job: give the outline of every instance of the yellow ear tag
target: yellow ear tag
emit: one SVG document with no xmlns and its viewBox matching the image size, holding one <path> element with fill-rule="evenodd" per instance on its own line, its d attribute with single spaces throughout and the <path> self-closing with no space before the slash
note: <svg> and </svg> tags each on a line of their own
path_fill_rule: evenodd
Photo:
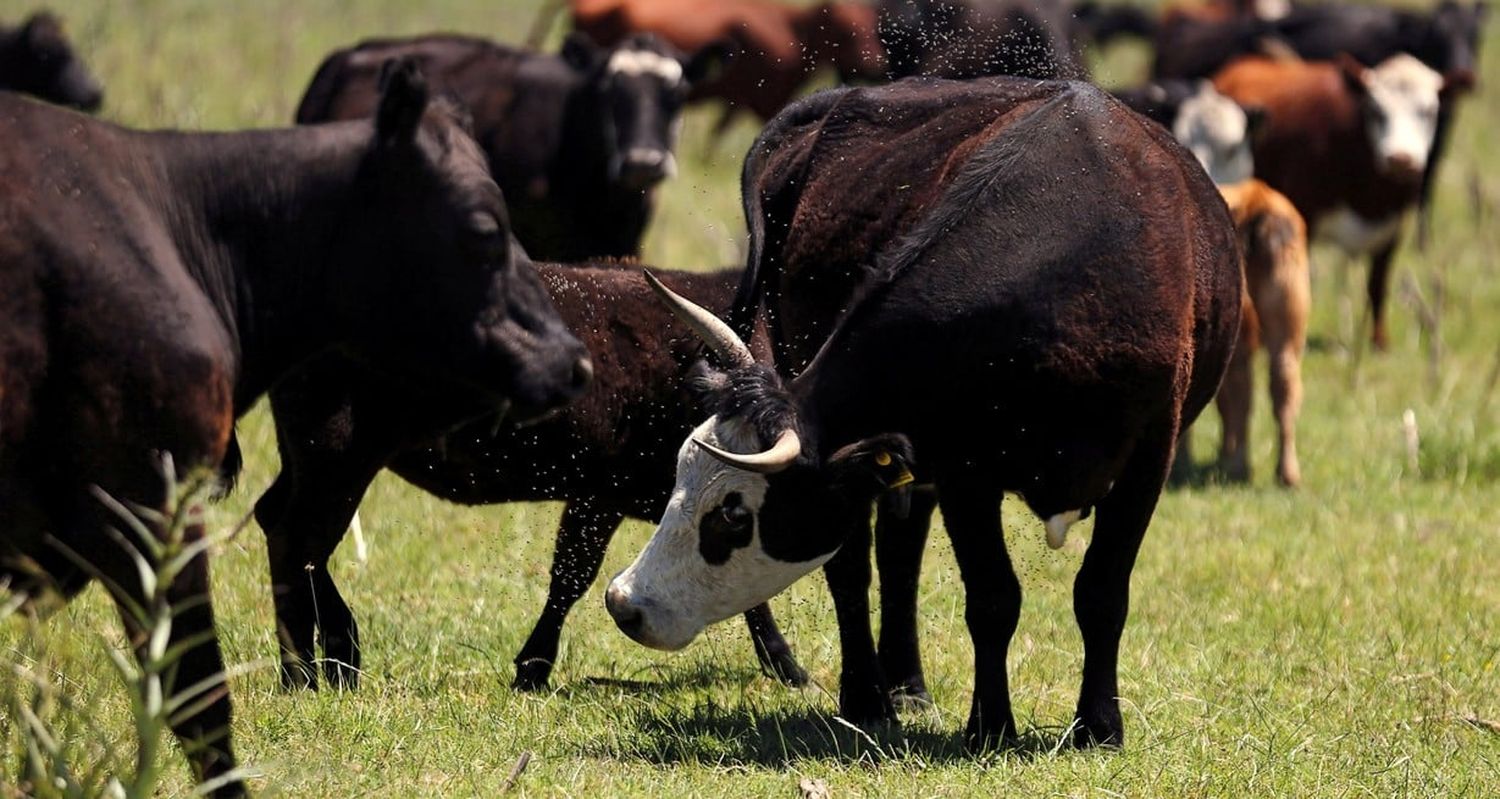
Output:
<svg viewBox="0 0 1500 799">
<path fill-rule="evenodd" d="M 883 467 L 891 465 L 893 458 L 888 452 L 882 451 L 876 454 L 874 459 L 876 464 Z"/>
<path fill-rule="evenodd" d="M 914 482 L 914 475 L 907 469 L 903 468 L 900 475 L 887 487 L 893 489 L 908 485 Z"/>
</svg>

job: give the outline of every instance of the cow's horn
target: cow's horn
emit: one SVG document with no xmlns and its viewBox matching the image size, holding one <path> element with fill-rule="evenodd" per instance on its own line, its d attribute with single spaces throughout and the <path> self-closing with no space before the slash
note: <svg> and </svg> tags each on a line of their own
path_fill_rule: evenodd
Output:
<svg viewBox="0 0 1500 799">
<path fill-rule="evenodd" d="M 745 470 L 765 474 L 771 474 L 785 470 L 795 462 L 801 451 L 801 443 L 796 431 L 790 428 L 782 432 L 770 449 L 759 453 L 749 454 L 742 454 L 730 452 L 698 439 L 693 439 L 694 443 L 722 462 Z"/>
<path fill-rule="evenodd" d="M 754 359 L 748 347 L 727 324 L 708 311 L 670 290 L 648 271 L 643 270 L 646 281 L 668 307 L 704 341 L 724 363 L 727 368 L 736 368 L 754 365 Z"/>
</svg>

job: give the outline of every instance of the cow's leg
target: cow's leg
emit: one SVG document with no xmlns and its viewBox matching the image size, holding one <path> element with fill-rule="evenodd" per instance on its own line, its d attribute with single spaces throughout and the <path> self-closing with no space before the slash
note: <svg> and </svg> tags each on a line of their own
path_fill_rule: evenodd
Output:
<svg viewBox="0 0 1500 799">
<path fill-rule="evenodd" d="M 1389 340 L 1385 316 L 1393 258 L 1399 241 L 1394 239 L 1390 244 L 1377 252 L 1372 256 L 1367 288 L 1369 307 L 1372 321 L 1371 342 L 1376 350 L 1383 352 L 1389 350 Z"/>
<path fill-rule="evenodd" d="M 557 655 L 560 633 L 568 613 L 596 578 L 604 558 L 608 544 L 625 515 L 617 510 L 601 508 L 585 500 L 573 500 L 565 506 L 560 523 L 551 565 L 551 579 L 544 609 L 525 644 L 515 658 L 516 674 L 512 686 L 517 690 L 536 691 L 545 690 Z"/>
<path fill-rule="evenodd" d="M 925 683 L 920 654 L 917 624 L 917 605 L 921 563 L 937 499 L 935 491 L 928 486 L 911 490 L 909 509 L 905 519 L 901 518 L 890 508 L 882 506 L 878 513 L 875 540 L 877 566 L 880 574 L 881 621 L 879 644 L 879 657 L 886 678 L 890 684 L 894 700 L 899 704 L 931 704 L 931 698 Z"/>
<path fill-rule="evenodd" d="M 1074 744 L 1080 747 L 1123 745 L 1124 735 L 1118 700 L 1118 650 L 1128 611 L 1130 577 L 1140 545 L 1167 477 L 1175 443 L 1170 435 L 1143 438 L 1127 462 L 1116 485 L 1097 506 L 1097 519 L 1091 543 L 1075 580 L 1074 607 L 1085 649 L 1082 685 L 1075 718 Z"/>
<path fill-rule="evenodd" d="M 206 553 L 200 553 L 183 567 L 166 589 L 165 599 L 174 610 L 164 652 L 180 650 L 163 675 L 165 696 L 176 697 L 189 690 L 197 691 L 185 699 L 187 708 L 197 707 L 196 712 L 171 717 L 170 724 L 199 782 L 220 778 L 237 766 L 231 743 L 232 712 L 224 665 L 216 633 L 210 594 L 209 570 Z M 108 551 L 92 554 L 86 551 L 79 553 L 93 562 L 112 592 L 124 592 L 114 597 L 123 623 L 138 659 L 144 660 L 153 633 L 130 607 L 151 608 L 134 561 L 124 552 Z M 236 779 L 213 791 L 213 797 L 244 797 L 246 787 Z M 199 541 L 204 534 L 201 524 L 185 530 L 185 542 Z M 147 553 L 140 553 L 149 562 L 155 560 Z M 103 520 L 118 527 L 118 520 Z"/>
<path fill-rule="evenodd" d="M 789 645 L 781 633 L 768 603 L 763 603 L 747 611 L 744 615 L 759 662 L 763 669 L 785 684 L 793 686 L 807 685 L 808 675 L 796 660 Z"/>
<path fill-rule="evenodd" d="M 1222 423 L 1222 437 L 1219 458 L 1219 470 L 1227 479 L 1238 482 L 1248 481 L 1250 477 L 1249 452 L 1249 430 L 1253 401 L 1253 359 L 1257 345 L 1254 312 L 1247 308 L 1241 327 L 1241 334 L 1215 399 Z"/>
<path fill-rule="evenodd" d="M 1300 483 L 1300 468 L 1296 451 L 1295 430 L 1302 400 L 1301 363 L 1306 343 L 1306 331 L 1310 306 L 1309 276 L 1305 268 L 1280 275 L 1272 289 L 1276 295 L 1275 310 L 1261 315 L 1261 334 L 1269 360 L 1271 398 L 1279 433 L 1277 479 L 1283 486 L 1294 487 Z"/>
<path fill-rule="evenodd" d="M 341 457 L 336 460 L 302 466 L 284 465 L 283 472 L 257 506 L 257 515 L 266 533 L 282 658 L 282 685 L 288 688 L 316 688 L 317 680 L 310 667 L 314 657 L 314 634 L 319 636 L 325 659 L 324 672 L 331 685 L 351 688 L 357 686 L 360 661 L 357 627 L 352 614 L 328 572 L 327 561 L 342 538 L 365 491 L 380 467 L 380 458 Z"/>
<path fill-rule="evenodd" d="M 835 607 L 841 645 L 840 714 L 849 721 L 859 724 L 894 722 L 896 717 L 879 661 L 870 624 L 869 587 L 871 578 L 870 545 L 871 533 L 868 521 L 858 520 L 853 525 L 847 541 L 823 568 Z"/>
<path fill-rule="evenodd" d="M 965 617 L 974 648 L 974 693 L 965 738 L 971 749 L 986 749 L 1014 738 L 1017 731 L 1010 704 L 1006 658 L 1009 644 L 1019 620 L 1022 592 L 1005 546 L 1000 513 L 1002 495 L 992 486 L 965 479 L 938 480 L 939 502 L 965 587 L 966 599 Z"/>
</svg>

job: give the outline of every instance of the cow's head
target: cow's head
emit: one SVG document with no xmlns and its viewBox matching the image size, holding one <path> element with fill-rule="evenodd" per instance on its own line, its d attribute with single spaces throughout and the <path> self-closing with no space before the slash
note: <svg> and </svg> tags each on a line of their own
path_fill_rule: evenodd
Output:
<svg viewBox="0 0 1500 799">
<path fill-rule="evenodd" d="M 8 42 L 0 37 L 0 87 L 26 93 L 50 102 L 92 112 L 101 107 L 103 95 L 101 87 L 71 46 L 58 19 L 49 13 L 39 12 L 10 34 Z"/>
<path fill-rule="evenodd" d="M 1375 156 L 1375 167 L 1387 176 L 1404 180 L 1420 180 L 1435 136 L 1441 93 L 1445 86 L 1444 78 L 1413 56 L 1401 53 L 1387 59 L 1373 68 L 1366 68 L 1346 54 L 1341 54 L 1339 62 L 1346 85 L 1359 102 L 1364 116 L 1365 129 Z"/>
<path fill-rule="evenodd" d="M 1182 99 L 1173 117 L 1172 130 L 1175 138 L 1194 154 L 1216 184 L 1230 184 L 1249 179 L 1253 173 L 1252 137 L 1263 116 L 1260 108 L 1245 108 L 1215 90 L 1209 81 L 1199 81 L 1195 92 Z"/>
<path fill-rule="evenodd" d="M 670 650 L 685 647 L 704 627 L 760 604 L 830 559 L 843 543 L 854 524 L 868 523 L 871 503 L 882 491 L 910 483 L 911 446 L 903 436 L 889 434 L 858 441 L 826 454 L 818 452 L 817 431 L 800 419 L 797 405 L 774 371 L 755 363 L 749 350 L 725 322 L 651 281 L 670 306 L 708 342 L 728 371 L 701 370 L 694 381 L 712 415 L 692 432 L 678 453 L 676 485 L 653 537 L 632 564 L 614 578 L 606 591 L 606 606 L 620 629 L 643 645 Z"/>
<path fill-rule="evenodd" d="M 1442 73 L 1452 88 L 1466 90 L 1472 88 L 1476 81 L 1478 51 L 1482 30 L 1488 11 L 1488 4 L 1482 0 L 1471 5 L 1449 0 L 1445 0 L 1432 12 L 1413 52 L 1422 61 Z"/>
<path fill-rule="evenodd" d="M 677 49 L 648 33 L 629 37 L 610 49 L 600 48 L 584 34 L 573 33 L 563 42 L 563 59 L 585 76 L 598 104 L 602 117 L 610 180 L 627 189 L 644 190 L 676 173 L 675 149 L 681 126 L 681 112 L 692 84 L 702 79 L 725 54 L 721 48 L 709 47 L 687 60 Z"/>
<path fill-rule="evenodd" d="M 354 200 L 339 227 L 341 240 L 323 290 L 333 301 L 345 344 L 353 355 L 379 354 L 370 365 L 395 368 L 404 374 L 427 374 L 474 388 L 476 397 L 500 398 L 540 413 L 580 394 L 592 371 L 584 347 L 564 326 L 528 257 L 514 240 L 500 190 L 491 177 L 484 154 L 470 136 L 468 117 L 448 100 L 429 101 L 428 89 L 413 60 L 404 59 L 385 64 L 371 139 L 360 166 Z"/>
</svg>

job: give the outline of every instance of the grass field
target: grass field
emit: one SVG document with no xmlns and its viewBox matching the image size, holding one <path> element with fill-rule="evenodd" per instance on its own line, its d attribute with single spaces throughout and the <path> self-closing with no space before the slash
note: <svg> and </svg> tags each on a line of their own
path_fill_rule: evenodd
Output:
<svg viewBox="0 0 1500 799">
<path fill-rule="evenodd" d="M 1466 103 L 1437 199 L 1436 237 L 1424 253 L 1409 247 L 1399 260 L 1391 353 L 1376 356 L 1359 347 L 1364 269 L 1327 250 L 1315 251 L 1315 314 L 1300 438 L 1305 487 L 1290 493 L 1271 484 L 1271 422 L 1260 397 L 1253 432 L 1256 479 L 1248 486 L 1174 489 L 1162 502 L 1138 564 L 1120 671 L 1129 746 L 1120 753 L 1076 753 L 1060 745 L 1075 702 L 1082 648 L 1071 613 L 1071 585 L 1090 527 L 1058 553 L 1045 549 L 1041 524 L 1013 502 L 1006 505 L 1008 538 L 1027 596 L 1010 660 L 1015 707 L 1026 741 L 1020 751 L 969 757 L 958 739 L 970 699 L 971 657 L 957 572 L 942 535 L 934 535 L 924 575 L 921 629 L 935 709 L 906 716 L 904 735 L 867 740 L 835 720 L 839 649 L 822 576 L 805 579 L 773 603 L 815 686 L 798 692 L 759 675 L 742 625 L 729 622 L 675 656 L 644 650 L 616 632 L 595 587 L 573 613 L 549 696 L 513 694 L 511 661 L 542 605 L 558 505 L 458 509 L 382 475 L 361 509 L 371 557 L 361 566 L 346 543 L 333 569 L 362 625 L 367 673 L 358 693 L 283 694 L 269 666 L 233 679 L 236 743 L 262 794 L 293 796 L 496 796 L 522 752 L 535 754 L 511 796 L 796 796 L 800 778 L 825 779 L 834 796 L 1500 796 L 1500 396 L 1484 404 L 1487 377 L 1500 360 L 1500 27 L 1490 25 L 1480 93 Z M 105 117 L 134 125 L 224 129 L 285 124 L 321 55 L 363 36 L 455 28 L 515 42 L 525 36 L 537 0 L 317 0 L 223 3 L 210 0 L 64 0 L 58 8 L 107 87 Z M 77 707 L 56 717 L 76 762 L 128 765 L 133 755 L 128 702 L 103 652 L 123 645 L 114 613 L 97 587 L 46 622 L 39 641 L 18 621 L 0 625 L 0 660 L 49 672 Z M 744 121 L 715 147 L 704 140 L 713 111 L 695 111 L 688 121 L 680 176 L 670 185 L 646 248 L 647 262 L 686 269 L 733 263 L 743 251 L 736 173 L 756 127 Z M 276 652 L 263 538 L 253 524 L 216 554 L 213 583 L 221 637 L 230 663 L 267 662 Z M 249 464 L 237 491 L 211 512 L 217 526 L 233 526 L 276 472 L 269 417 L 257 409 L 239 425 Z M 1130 82 L 1144 68 L 1143 50 L 1112 52 L 1097 73 L 1108 83 Z M 621 530 L 603 572 L 622 569 L 651 531 L 637 522 Z M 12 783 L 17 760 L 12 720 L 1 719 L 0 787 Z M 169 747 L 162 796 L 188 790 L 187 768 Z M 1217 420 L 1210 411 L 1195 432 L 1200 459 L 1213 450 Z M 1422 440 L 1413 462 L 1404 443 L 1402 413 L 1413 411 Z M 1415 308 L 1439 308 L 1440 353 Z M 15 20 L 30 3 L 0 0 L 0 20 Z"/>
</svg>

